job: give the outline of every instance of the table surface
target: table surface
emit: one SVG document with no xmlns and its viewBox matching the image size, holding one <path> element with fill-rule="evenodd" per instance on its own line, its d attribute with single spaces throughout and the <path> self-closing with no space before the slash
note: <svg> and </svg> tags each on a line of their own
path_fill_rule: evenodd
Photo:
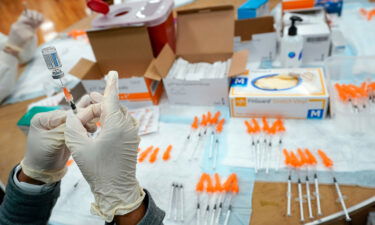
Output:
<svg viewBox="0 0 375 225">
<path fill-rule="evenodd" d="M 296 200 L 297 196 L 297 184 L 292 184 L 292 216 L 286 216 L 286 199 L 287 183 L 281 183 L 255 182 L 252 198 L 252 205 L 253 209 L 251 219 L 251 225 L 264 225 L 287 224 L 301 224 L 299 220 L 299 204 Z M 321 205 L 323 217 L 337 212 L 341 210 L 341 206 L 337 201 L 337 196 L 334 185 L 319 185 L 319 189 L 321 198 Z M 375 196 L 375 189 L 352 186 L 340 185 L 340 188 L 343 194 L 346 198 L 345 201 L 348 208 L 370 198 Z M 354 225 L 359 224 L 366 224 L 367 218 L 367 212 L 365 215 L 360 211 L 351 215 Z M 305 222 L 312 222 L 313 220 L 308 220 L 308 211 L 306 201 L 304 207 Z M 316 201 L 312 200 L 314 220 L 322 217 L 316 217 Z M 335 223 L 328 223 L 331 224 L 346 224 L 343 218 Z M 311 183 L 311 194 L 314 190 L 313 186 Z M 303 185 L 303 191 L 305 194 L 305 185 Z M 272 216 L 265 216 L 270 214 L 272 211 Z"/>
</svg>

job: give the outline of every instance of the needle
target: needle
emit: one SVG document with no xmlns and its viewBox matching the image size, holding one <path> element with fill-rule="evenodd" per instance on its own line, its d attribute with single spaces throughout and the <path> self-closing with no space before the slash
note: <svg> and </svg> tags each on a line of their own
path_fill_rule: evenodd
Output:
<svg viewBox="0 0 375 225">
<path fill-rule="evenodd" d="M 178 209 L 179 193 L 179 188 L 178 184 L 175 184 L 174 189 L 174 196 L 175 194 L 173 205 L 174 205 L 173 209 L 174 207 L 174 220 L 177 221 L 178 215 Z"/>
<path fill-rule="evenodd" d="M 238 194 L 239 190 L 237 175 L 236 174 L 232 174 L 228 179 L 226 183 L 225 182 L 224 187 L 226 190 L 230 190 L 232 192 L 230 196 L 229 197 L 228 204 L 229 206 L 227 211 L 225 220 L 224 225 L 228 225 L 230 216 L 231 214 L 232 208 L 232 204 L 231 202 L 234 195 Z"/>
<path fill-rule="evenodd" d="M 189 144 L 192 136 L 195 131 L 199 128 L 199 120 L 197 116 L 195 116 L 193 121 L 191 125 L 191 128 L 189 133 L 186 137 L 185 142 L 183 149 L 179 152 L 177 157 L 175 159 L 176 161 L 178 157 L 179 159 L 182 153 L 183 154 L 188 147 Z"/>
<path fill-rule="evenodd" d="M 285 157 L 285 163 L 289 169 L 288 181 L 287 186 L 287 215 L 290 216 L 291 216 L 291 199 L 292 195 L 291 182 L 292 181 L 291 176 L 291 171 L 290 166 L 292 166 L 290 155 L 289 155 L 287 150 L 285 149 L 283 149 L 283 153 Z"/>
<path fill-rule="evenodd" d="M 291 182 L 291 176 L 290 171 L 289 171 L 287 191 L 287 215 L 290 216 L 291 216 L 291 199 L 292 195 Z"/>
<path fill-rule="evenodd" d="M 214 156 L 213 167 L 214 171 L 216 168 L 218 155 L 219 153 L 219 139 L 218 135 L 222 132 L 224 123 L 225 121 L 225 119 L 221 119 L 215 128 L 217 136 L 216 134 L 215 149 L 216 150 Z"/>
<path fill-rule="evenodd" d="M 259 167 L 260 169 L 260 150 L 261 152 L 260 137 L 261 129 L 258 122 L 255 118 L 252 118 L 253 127 L 252 128 L 254 132 L 254 135 L 256 135 L 257 139 L 256 141 L 255 152 L 255 171 L 257 174 Z"/>
<path fill-rule="evenodd" d="M 302 186 L 300 176 L 298 172 L 297 173 L 298 177 L 298 181 L 297 185 L 298 189 L 298 196 L 300 212 L 300 220 L 303 221 L 304 221 L 304 215 L 303 204 L 303 200 L 302 196 L 303 196 L 302 190 Z M 293 152 L 290 152 L 290 159 L 292 166 L 296 169 L 301 167 L 302 163 L 296 156 Z"/>
<path fill-rule="evenodd" d="M 228 225 L 229 224 L 229 220 L 232 208 L 232 205 L 229 205 L 229 206 L 226 216 L 225 220 L 224 225 Z"/>
<path fill-rule="evenodd" d="M 280 160 L 282 148 L 283 141 L 282 140 L 283 135 L 286 130 L 284 126 L 283 120 L 279 119 L 274 123 L 278 123 L 276 132 L 279 133 L 279 140 L 278 145 L 279 145 L 277 150 L 276 161 L 276 170 L 277 172 L 280 166 Z"/>
<path fill-rule="evenodd" d="M 341 190 L 336 178 L 334 177 L 333 176 L 333 180 L 337 194 L 338 194 L 340 203 L 345 214 L 345 220 L 347 221 L 351 221 L 351 219 L 348 212 Z"/>
<path fill-rule="evenodd" d="M 202 174 L 200 179 L 196 186 L 197 198 L 197 209 L 196 207 L 197 219 L 196 221 L 197 225 L 201 224 L 200 223 L 200 207 L 201 209 L 200 204 L 201 206 L 200 199 L 200 194 L 203 192 L 204 188 L 204 182 L 206 178 L 205 179 L 206 175 L 204 174 Z"/>
<path fill-rule="evenodd" d="M 215 132 L 214 127 L 218 122 L 219 118 L 221 114 L 220 111 L 217 111 L 214 116 L 209 122 L 209 123 L 212 127 L 212 129 L 210 137 L 210 146 L 209 159 L 211 159 L 212 158 L 215 145 Z"/>
<path fill-rule="evenodd" d="M 200 122 L 201 129 L 199 131 L 198 136 L 198 140 L 197 140 L 195 148 L 194 148 L 190 159 L 193 159 L 196 151 L 197 151 L 200 146 L 200 142 L 202 137 L 202 131 L 204 131 L 205 127 L 206 127 L 208 122 L 207 119 L 206 115 L 204 113 L 202 116 L 201 124 Z M 196 159 L 198 157 L 197 155 Z"/>
<path fill-rule="evenodd" d="M 298 194 L 299 198 L 300 214 L 300 220 L 303 221 L 304 221 L 304 213 L 303 208 L 302 193 L 302 186 L 300 178 L 298 178 Z"/>
<path fill-rule="evenodd" d="M 322 215 L 322 213 L 320 201 L 319 187 L 318 178 L 316 170 L 316 167 L 317 161 L 315 157 L 310 151 L 309 149 L 305 149 L 305 154 L 307 155 L 308 161 L 310 166 L 314 167 L 314 178 L 315 194 L 317 206 L 317 215 Z"/>
<path fill-rule="evenodd" d="M 306 191 L 308 203 L 308 206 L 309 218 L 314 218 L 312 211 L 311 199 L 310 190 L 310 185 L 308 176 L 306 174 Z"/>
<path fill-rule="evenodd" d="M 256 167 L 257 160 L 256 147 L 254 137 L 254 135 L 256 132 L 255 128 L 251 126 L 251 124 L 246 120 L 245 119 L 244 123 L 247 129 L 247 133 L 251 136 L 251 144 L 250 149 L 252 154 L 253 154 L 255 162 L 254 164 L 255 172 L 257 172 L 257 165 Z"/>
<path fill-rule="evenodd" d="M 197 206 L 196 211 L 197 209 L 196 214 L 197 212 L 197 217 L 196 224 L 199 225 L 200 223 L 200 203 L 199 192 L 197 195 Z"/>
<path fill-rule="evenodd" d="M 168 219 L 171 219 L 172 215 L 172 211 L 173 207 L 174 197 L 175 185 L 176 184 L 172 183 L 170 193 L 170 201 L 169 208 Z"/>
<path fill-rule="evenodd" d="M 66 101 L 67 101 L 75 114 L 77 113 L 77 108 L 74 102 L 73 97 L 67 88 L 63 87 L 63 90 Z"/>
<path fill-rule="evenodd" d="M 341 206 L 345 214 L 345 217 L 346 221 L 351 221 L 344 199 L 340 188 L 338 183 L 337 180 L 334 175 L 331 176 L 333 176 L 333 180 L 335 187 L 336 191 L 338 195 Z M 332 171 L 333 162 L 323 151 L 319 149 L 318 152 L 319 155 L 322 160 L 325 167 L 331 170 L 332 174 L 333 174 L 333 169 Z"/>
<path fill-rule="evenodd" d="M 180 219 L 183 223 L 184 220 L 184 188 L 182 184 L 180 184 L 180 208 L 181 212 Z"/>
<path fill-rule="evenodd" d="M 319 187 L 317 173 L 315 172 L 314 176 L 315 192 L 316 199 L 317 205 L 317 209 L 318 211 L 317 213 L 320 217 L 322 214 L 321 206 L 320 202 L 320 198 Z"/>
<path fill-rule="evenodd" d="M 310 188 L 309 180 L 308 175 L 308 166 L 307 166 L 309 163 L 310 162 L 308 156 L 304 154 L 304 152 L 300 148 L 296 151 L 298 151 L 298 154 L 300 157 L 301 164 L 306 166 L 306 178 L 305 176 L 306 193 L 308 206 L 309 218 L 313 218 L 312 207 L 311 201 Z"/>
</svg>

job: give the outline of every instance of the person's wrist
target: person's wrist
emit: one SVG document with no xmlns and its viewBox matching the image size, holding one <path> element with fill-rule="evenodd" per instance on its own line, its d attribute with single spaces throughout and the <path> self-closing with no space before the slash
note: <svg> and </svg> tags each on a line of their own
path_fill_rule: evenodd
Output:
<svg viewBox="0 0 375 225">
<path fill-rule="evenodd" d="M 145 202 L 143 201 L 138 208 L 131 212 L 123 215 L 117 215 L 114 217 L 114 221 L 115 221 L 117 225 L 135 225 L 139 223 L 142 220 L 146 213 L 147 209 Z"/>
<path fill-rule="evenodd" d="M 28 176 L 24 173 L 23 173 L 22 169 L 21 169 L 17 176 L 18 180 L 21 182 L 23 182 L 36 185 L 41 185 L 45 184 L 44 182 L 34 179 Z"/>
</svg>

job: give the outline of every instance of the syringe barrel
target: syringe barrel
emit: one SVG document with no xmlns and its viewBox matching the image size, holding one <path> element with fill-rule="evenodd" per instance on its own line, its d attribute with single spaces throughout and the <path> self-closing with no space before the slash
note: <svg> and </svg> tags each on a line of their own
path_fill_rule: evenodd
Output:
<svg viewBox="0 0 375 225">
<path fill-rule="evenodd" d="M 60 69 L 62 66 L 59 56 L 58 56 L 56 48 L 51 46 L 52 47 L 47 47 L 42 49 L 42 54 L 48 69 L 51 70 L 52 70 L 52 75 L 53 79 L 61 79 L 64 75 L 63 71 Z"/>
</svg>

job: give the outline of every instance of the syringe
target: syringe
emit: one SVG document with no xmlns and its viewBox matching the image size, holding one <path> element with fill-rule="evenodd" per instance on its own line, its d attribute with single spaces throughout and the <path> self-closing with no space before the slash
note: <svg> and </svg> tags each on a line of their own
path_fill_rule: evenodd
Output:
<svg viewBox="0 0 375 225">
<path fill-rule="evenodd" d="M 69 91 L 65 86 L 61 78 L 64 77 L 64 72 L 61 70 L 62 66 L 60 59 L 58 55 L 55 47 L 47 47 L 42 49 L 42 54 L 48 69 L 52 71 L 52 77 L 53 79 L 57 79 L 60 81 L 66 101 L 68 102 L 74 113 L 77 113 L 77 110 L 73 97 Z"/>
</svg>

